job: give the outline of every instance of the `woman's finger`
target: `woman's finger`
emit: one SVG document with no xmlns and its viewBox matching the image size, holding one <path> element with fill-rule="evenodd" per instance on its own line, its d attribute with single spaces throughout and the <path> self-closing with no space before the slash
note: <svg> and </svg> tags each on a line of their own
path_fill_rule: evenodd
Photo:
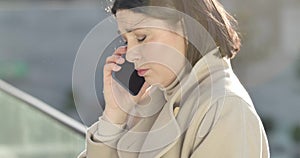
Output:
<svg viewBox="0 0 300 158">
<path fill-rule="evenodd" d="M 146 82 L 145 81 L 137 96 L 140 98 L 141 97 L 144 95 L 148 87 L 149 89 L 150 85 Z"/>
<path fill-rule="evenodd" d="M 127 46 L 121 46 L 117 48 L 113 54 L 115 55 L 119 55 L 120 56 L 126 53 L 127 49 Z"/>
<path fill-rule="evenodd" d="M 110 76 L 111 78 L 112 72 L 113 71 L 115 72 L 120 71 L 121 68 L 122 67 L 114 63 L 107 63 L 106 65 L 105 63 L 103 70 L 103 74 L 104 78 L 108 78 L 108 80 Z"/>
<path fill-rule="evenodd" d="M 122 64 L 126 61 L 125 60 L 122 56 L 117 55 L 113 55 L 106 58 L 106 63 L 113 63 Z"/>
</svg>

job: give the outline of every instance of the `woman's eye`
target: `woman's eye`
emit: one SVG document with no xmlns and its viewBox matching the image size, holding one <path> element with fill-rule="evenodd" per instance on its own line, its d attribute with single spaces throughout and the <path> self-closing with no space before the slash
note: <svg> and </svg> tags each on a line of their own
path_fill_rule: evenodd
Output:
<svg viewBox="0 0 300 158">
<path fill-rule="evenodd" d="M 146 38 L 146 36 L 141 37 L 137 38 L 138 42 L 143 42 Z"/>
</svg>

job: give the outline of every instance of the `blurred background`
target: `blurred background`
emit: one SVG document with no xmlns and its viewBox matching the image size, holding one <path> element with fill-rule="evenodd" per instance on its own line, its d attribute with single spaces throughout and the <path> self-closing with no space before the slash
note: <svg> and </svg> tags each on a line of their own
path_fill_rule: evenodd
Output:
<svg viewBox="0 0 300 158">
<path fill-rule="evenodd" d="M 81 121 L 76 111 L 73 99 L 72 88 L 72 68 L 78 48 L 85 37 L 92 28 L 107 16 L 99 0 L 0 0 L 0 79 L 4 81 L 0 87 L 0 158 L 31 157 L 74 157 L 84 149 L 84 139 L 82 131 Z M 240 53 L 232 62 L 234 70 L 243 84 L 251 95 L 257 111 L 262 119 L 268 135 L 272 158 L 300 158 L 300 39 L 300 19 L 300 0 L 254 0 L 250 1 L 230 0 L 220 0 L 226 9 L 235 16 L 239 23 L 243 46 Z M 48 105 L 52 106 L 53 115 L 45 114 Z"/>
</svg>

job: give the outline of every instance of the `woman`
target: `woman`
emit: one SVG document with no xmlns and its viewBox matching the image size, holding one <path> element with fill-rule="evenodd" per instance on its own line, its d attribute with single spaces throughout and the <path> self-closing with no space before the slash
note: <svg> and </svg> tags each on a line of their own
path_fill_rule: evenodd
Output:
<svg viewBox="0 0 300 158">
<path fill-rule="evenodd" d="M 191 0 L 187 1 L 173 0 L 115 0 L 112 11 L 116 18 L 119 30 L 128 45 L 117 49 L 112 56 L 107 58 L 103 71 L 104 95 L 106 106 L 103 114 L 96 123 L 87 130 L 87 143 L 86 150 L 79 155 L 80 158 L 119 157 L 129 158 L 133 157 L 152 158 L 189 158 L 212 157 L 240 158 L 244 157 L 261 158 L 269 157 L 268 143 L 262 123 L 256 112 L 249 96 L 232 71 L 230 61 L 240 49 L 240 40 L 234 27 L 235 21 L 216 0 Z M 120 70 L 125 60 L 122 55 L 126 55 L 126 60 L 134 63 L 139 75 L 145 77 L 145 82 L 137 96 L 132 96 L 117 83 L 112 77 L 112 73 Z M 195 21 L 202 25 L 197 25 Z"/>
</svg>

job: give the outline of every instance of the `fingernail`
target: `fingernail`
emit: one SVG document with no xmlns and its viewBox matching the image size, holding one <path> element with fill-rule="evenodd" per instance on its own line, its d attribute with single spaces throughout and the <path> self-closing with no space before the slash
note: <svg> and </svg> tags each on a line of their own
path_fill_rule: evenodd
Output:
<svg viewBox="0 0 300 158">
<path fill-rule="evenodd" d="M 126 51 L 127 50 L 127 46 L 123 46 L 121 47 L 123 51 Z"/>
<path fill-rule="evenodd" d="M 124 58 L 120 57 L 117 61 L 118 64 L 122 64 L 125 60 Z"/>
<path fill-rule="evenodd" d="M 115 65 L 113 69 L 114 71 L 118 71 L 122 68 L 120 66 L 116 65 Z"/>
</svg>

